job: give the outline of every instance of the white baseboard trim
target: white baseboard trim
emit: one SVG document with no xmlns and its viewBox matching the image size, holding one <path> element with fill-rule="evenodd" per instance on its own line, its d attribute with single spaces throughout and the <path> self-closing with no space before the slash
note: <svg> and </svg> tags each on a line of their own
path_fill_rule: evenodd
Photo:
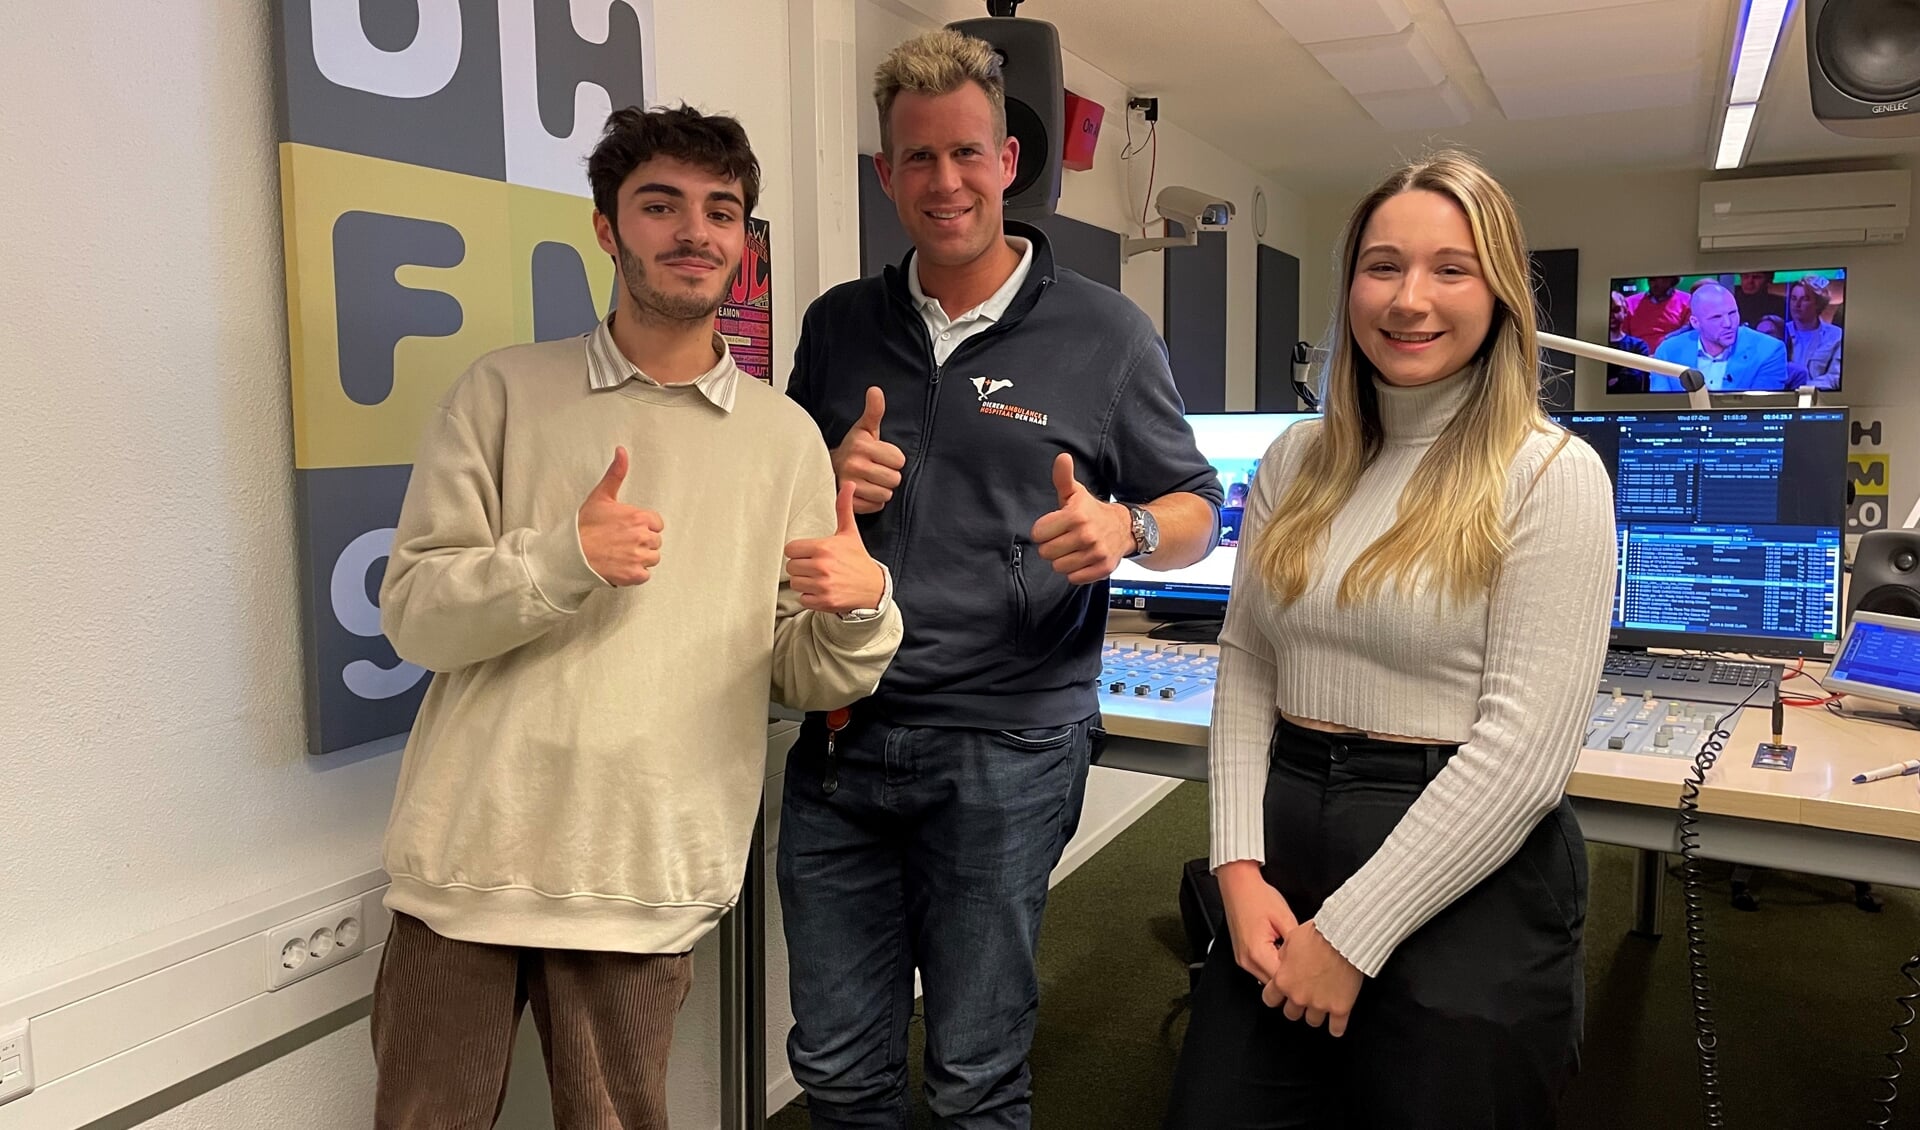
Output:
<svg viewBox="0 0 1920 1130">
<path fill-rule="evenodd" d="M 229 1062 L 279 1038 L 369 998 L 384 947 L 384 939 L 345 962 L 274 992 L 263 991 L 149 1040 L 48 1081 L 0 1110 L 0 1130 L 70 1130 L 106 1117 Z"/>
<path fill-rule="evenodd" d="M 1169 778 L 1144 778 L 1153 782 L 1134 801 L 1115 811 L 1098 827 L 1081 826 L 1049 878 L 1049 888 L 1055 886 L 1111 842 L 1123 831 L 1176 789 L 1183 782 Z"/>
<path fill-rule="evenodd" d="M 800 1097 L 803 1091 L 789 1069 L 769 1078 L 767 1086 L 766 1110 L 769 1115 L 779 1111 Z"/>
</svg>

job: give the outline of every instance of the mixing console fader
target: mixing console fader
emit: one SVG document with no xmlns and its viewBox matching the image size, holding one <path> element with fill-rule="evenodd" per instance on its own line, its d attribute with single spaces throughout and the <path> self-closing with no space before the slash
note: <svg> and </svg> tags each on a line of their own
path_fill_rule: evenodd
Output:
<svg viewBox="0 0 1920 1130">
<path fill-rule="evenodd" d="M 1193 644 L 1161 644 L 1108 641 L 1103 649 L 1100 688 L 1102 696 L 1124 696 L 1160 701 L 1180 701 L 1211 692 L 1217 674 L 1218 646 Z"/>
<path fill-rule="evenodd" d="M 1694 758 L 1701 745 L 1711 736 L 1716 722 L 1730 710 L 1727 706 L 1656 697 L 1649 691 L 1637 696 L 1603 693 L 1596 696 L 1583 747 L 1590 750 L 1610 750 L 1689 759 Z"/>
</svg>

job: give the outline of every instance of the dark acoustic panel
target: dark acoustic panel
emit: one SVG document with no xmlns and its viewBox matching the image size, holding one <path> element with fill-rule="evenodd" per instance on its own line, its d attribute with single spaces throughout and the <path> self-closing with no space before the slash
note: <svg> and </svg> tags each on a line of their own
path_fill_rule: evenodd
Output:
<svg viewBox="0 0 1920 1130">
<path fill-rule="evenodd" d="M 1197 246 L 1168 248 L 1158 253 L 1165 259 L 1164 312 L 1163 327 L 1173 375 L 1188 413 L 1225 411 L 1226 365 L 1227 246 L 1225 232 L 1201 232 Z M 1184 234 L 1179 224 L 1167 222 L 1168 235 Z"/>
<path fill-rule="evenodd" d="M 1531 257 L 1531 268 L 1538 313 L 1538 330 L 1568 337 L 1577 337 L 1579 254 L 1577 249 L 1536 250 Z M 1549 411 L 1572 411 L 1575 407 L 1574 356 L 1558 350 L 1544 350 L 1543 355 L 1542 405 Z"/>
<path fill-rule="evenodd" d="M 859 199 L 861 272 L 863 276 L 878 275 L 886 266 L 900 263 L 912 246 L 899 221 L 893 201 L 885 194 L 871 158 L 863 156 L 859 161 Z"/>
<path fill-rule="evenodd" d="M 1122 236 L 1102 228 L 1054 214 L 1026 220 L 1047 234 L 1057 265 L 1072 269 L 1115 290 L 1120 290 Z M 859 188 L 861 267 L 863 276 L 879 274 L 885 266 L 900 263 L 912 246 L 901 225 L 893 201 L 886 196 L 870 157 L 860 161 Z"/>
<path fill-rule="evenodd" d="M 1263 412 L 1290 412 L 1298 410 L 1298 401 L 1292 386 L 1292 352 L 1299 335 L 1299 262 L 1297 258 L 1281 250 L 1262 244 L 1258 246 L 1257 281 L 1255 388 L 1255 410 Z"/>
</svg>

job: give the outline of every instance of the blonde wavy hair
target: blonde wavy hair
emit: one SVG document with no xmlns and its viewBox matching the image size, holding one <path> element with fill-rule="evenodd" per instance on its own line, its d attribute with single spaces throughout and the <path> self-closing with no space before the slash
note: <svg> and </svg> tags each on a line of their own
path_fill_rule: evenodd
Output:
<svg viewBox="0 0 1920 1130">
<path fill-rule="evenodd" d="M 993 114 L 998 144 L 1007 137 L 1005 110 L 1005 86 L 999 53 L 986 41 L 946 27 L 923 33 L 894 47 L 876 69 L 874 77 L 874 97 L 878 111 L 883 153 L 893 158 L 890 113 L 898 94 L 905 90 L 933 97 L 954 92 L 970 81 L 979 85 L 987 96 Z"/>
<path fill-rule="evenodd" d="M 1540 374 L 1535 310 L 1526 242 L 1513 199 L 1471 156 L 1447 150 L 1403 166 L 1362 199 L 1352 213 L 1343 235 L 1341 287 L 1327 338 L 1333 344 L 1321 379 L 1324 414 L 1291 482 L 1252 547 L 1255 567 L 1277 600 L 1288 605 L 1304 595 L 1322 556 L 1330 524 L 1381 449 L 1384 437 L 1374 382 L 1378 372 L 1353 339 L 1347 308 L 1363 232 L 1378 206 L 1400 193 L 1425 190 L 1441 194 L 1459 206 L 1468 219 L 1481 269 L 1496 302 L 1487 336 L 1462 379 L 1474 382 L 1462 406 L 1421 460 L 1401 494 L 1395 523 L 1357 557 L 1341 579 L 1336 600 L 1342 607 L 1365 601 L 1389 583 L 1405 593 L 1424 580 L 1446 597 L 1465 600 L 1489 586 L 1510 543 L 1503 516 L 1510 463 L 1531 433 L 1558 431 L 1539 406 Z"/>
</svg>

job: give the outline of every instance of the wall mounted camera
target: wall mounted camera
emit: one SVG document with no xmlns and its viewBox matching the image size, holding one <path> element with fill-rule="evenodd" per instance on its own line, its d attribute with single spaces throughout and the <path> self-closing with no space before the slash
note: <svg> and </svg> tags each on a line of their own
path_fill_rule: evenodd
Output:
<svg viewBox="0 0 1920 1130">
<path fill-rule="evenodd" d="M 1230 201 L 1186 186 L 1168 186 L 1160 191 L 1155 199 L 1155 210 L 1162 219 L 1180 224 L 1184 231 L 1184 235 L 1147 238 L 1128 238 L 1123 245 L 1123 259 L 1143 252 L 1173 247 L 1194 246 L 1198 241 L 1198 234 L 1203 231 L 1225 231 L 1235 213 L 1235 205 Z"/>
</svg>

